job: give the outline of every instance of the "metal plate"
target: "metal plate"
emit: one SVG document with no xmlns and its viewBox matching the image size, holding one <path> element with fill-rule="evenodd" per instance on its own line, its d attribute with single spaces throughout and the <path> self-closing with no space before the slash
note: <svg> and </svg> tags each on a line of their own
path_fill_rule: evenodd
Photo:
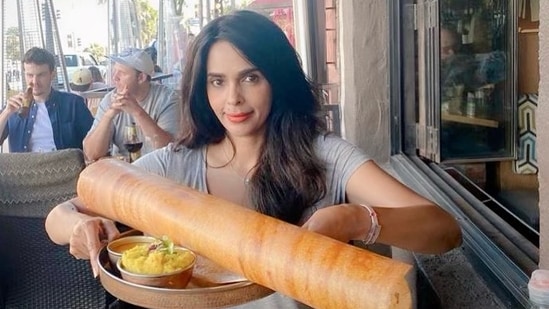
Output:
<svg viewBox="0 0 549 309">
<path fill-rule="evenodd" d="M 99 275 L 101 283 L 106 290 L 114 296 L 125 302 L 139 306 L 149 308 L 163 309 L 178 308 L 222 308 L 247 303 L 267 296 L 275 292 L 267 288 L 249 281 L 232 283 L 211 287 L 193 287 L 193 279 L 191 279 L 190 287 L 183 289 L 171 289 L 150 287 L 128 282 L 122 279 L 117 269 L 111 265 L 106 247 L 102 248 L 98 258 L 99 262 Z"/>
</svg>

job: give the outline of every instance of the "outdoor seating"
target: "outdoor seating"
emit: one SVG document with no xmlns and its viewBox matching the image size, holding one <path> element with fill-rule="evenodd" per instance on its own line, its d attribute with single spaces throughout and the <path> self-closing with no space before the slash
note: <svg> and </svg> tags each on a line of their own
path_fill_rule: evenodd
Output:
<svg viewBox="0 0 549 309">
<path fill-rule="evenodd" d="M 100 103 L 105 95 L 109 92 L 105 90 L 101 90 L 103 91 L 91 91 L 83 92 L 81 95 L 85 98 L 88 108 L 92 114 L 94 117 L 96 113 Z"/>
<path fill-rule="evenodd" d="M 0 308 L 105 308 L 107 301 L 107 295 L 98 280 L 93 277 L 89 261 L 76 259 L 70 255 L 67 247 L 54 244 L 47 236 L 44 225 L 47 213 L 56 205 L 76 195 L 76 182 L 81 171 L 85 166 L 83 154 L 79 149 L 69 149 L 46 153 L 0 153 L 0 247 Z"/>
</svg>

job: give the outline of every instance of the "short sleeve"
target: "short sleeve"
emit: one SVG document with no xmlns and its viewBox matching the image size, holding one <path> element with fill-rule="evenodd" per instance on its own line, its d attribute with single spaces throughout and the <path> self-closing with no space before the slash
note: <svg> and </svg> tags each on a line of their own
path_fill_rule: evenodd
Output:
<svg viewBox="0 0 549 309">
<path fill-rule="evenodd" d="M 168 177 L 167 172 L 170 158 L 171 146 L 158 149 L 144 155 L 134 162 L 133 161 L 133 165 L 137 166 L 151 173 L 164 177 Z"/>
<path fill-rule="evenodd" d="M 360 166 L 371 159 L 364 151 L 357 146 L 339 137 L 331 135 L 321 136 L 317 139 L 317 152 L 320 159 L 325 162 L 326 173 L 327 193 L 326 197 L 322 202 L 323 206 L 345 203 L 346 195 L 345 191 L 347 183 L 352 175 Z"/>
<path fill-rule="evenodd" d="M 167 102 L 162 110 L 158 114 L 157 125 L 164 130 L 169 133 L 174 137 L 179 133 L 180 121 L 180 116 L 181 112 L 179 108 L 179 97 L 176 92 L 171 90 L 166 89 L 163 91 L 169 91 L 169 94 L 167 96 Z"/>
</svg>

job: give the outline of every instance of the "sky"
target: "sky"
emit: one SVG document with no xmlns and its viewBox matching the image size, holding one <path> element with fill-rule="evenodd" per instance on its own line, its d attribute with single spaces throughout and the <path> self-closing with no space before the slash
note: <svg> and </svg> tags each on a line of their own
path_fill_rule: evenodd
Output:
<svg viewBox="0 0 549 309">
<path fill-rule="evenodd" d="M 76 37 L 81 37 L 83 46 L 87 46 L 91 43 L 96 42 L 106 46 L 108 37 L 108 13 L 106 4 L 98 5 L 98 0 L 81 0 L 77 1 L 71 0 L 54 0 L 54 9 L 60 11 L 61 18 L 57 20 L 60 33 L 63 36 L 60 40 L 65 41 L 66 35 L 72 34 Z M 8 1 L 6 5 L 7 14 L 5 15 L 6 21 L 6 28 L 17 26 L 17 12 L 13 1 Z M 158 2 L 158 0 L 151 0 L 151 2 Z M 25 9 L 29 9 L 26 5 Z"/>
<path fill-rule="evenodd" d="M 54 10 L 59 10 L 61 18 L 57 20 L 62 42 L 66 42 L 67 35 L 72 34 L 73 38 L 81 38 L 82 46 L 86 47 L 93 43 L 98 43 L 106 47 L 108 40 L 108 11 L 107 4 L 98 4 L 98 0 L 53 0 Z M 17 12 L 15 6 L 15 1 L 6 1 L 7 6 L 6 23 L 7 28 L 13 26 L 17 26 Z M 159 0 L 148 0 L 152 7 L 158 8 L 159 4 Z M 237 5 L 248 2 L 250 0 L 236 0 Z M 189 7 L 193 7 L 193 0 L 189 0 Z M 25 5 L 25 10 L 30 7 Z"/>
<path fill-rule="evenodd" d="M 59 10 L 61 18 L 57 20 L 60 34 L 65 36 L 71 34 L 82 39 L 82 45 L 87 46 L 91 43 L 99 43 L 103 45 L 107 45 L 108 35 L 108 11 L 107 4 L 98 4 L 98 0 L 54 0 L 53 3 L 55 11 Z M 16 1 L 11 1 L 12 5 L 7 2 L 6 27 L 17 26 L 17 13 L 14 3 Z M 158 8 L 159 0 L 148 0 L 153 8 Z M 29 8 L 25 5 L 25 9 Z"/>
<path fill-rule="evenodd" d="M 96 0 L 82 0 L 78 1 L 70 0 L 55 0 L 54 5 L 56 10 L 60 10 L 61 17 L 58 21 L 59 33 L 67 35 L 72 33 L 74 37 L 80 37 L 82 41 L 82 46 L 88 46 L 92 43 L 99 43 L 102 45 L 107 45 L 108 35 L 108 13 L 106 4 L 98 5 Z"/>
</svg>

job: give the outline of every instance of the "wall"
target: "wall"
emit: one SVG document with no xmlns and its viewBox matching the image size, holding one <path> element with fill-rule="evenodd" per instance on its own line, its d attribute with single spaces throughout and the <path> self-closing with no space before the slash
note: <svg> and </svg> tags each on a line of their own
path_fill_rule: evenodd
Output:
<svg viewBox="0 0 549 309">
<path fill-rule="evenodd" d="M 539 203 L 540 213 L 540 268 L 549 269 L 549 182 L 549 157 L 539 154 L 549 154 L 549 139 L 546 137 L 549 136 L 549 121 L 546 120 L 549 118 L 549 83 L 549 1 L 540 1 L 540 29 L 539 34 L 540 40 L 539 44 L 540 56 L 539 60 L 540 66 L 539 103 L 536 115 L 537 133 L 537 148 L 539 172 L 538 176 L 540 199 Z"/>
<path fill-rule="evenodd" d="M 519 18 L 518 25 L 520 30 L 518 34 L 518 94 L 533 93 L 538 93 L 539 77 L 539 37 L 537 31 L 539 27 L 539 22 L 530 22 L 530 15 L 525 18 Z M 498 164 L 498 186 L 500 190 L 538 190 L 538 179 L 536 174 L 518 174 L 513 172 L 513 167 L 514 161 L 503 161 Z"/>
<path fill-rule="evenodd" d="M 390 154 L 390 143 L 388 63 L 388 19 L 387 4 L 385 0 L 368 1 L 360 0 L 339 0 L 339 49 L 345 51 L 340 54 L 341 74 L 341 89 L 342 117 L 344 125 L 343 132 L 345 138 L 366 150 L 368 154 L 380 163 L 388 162 Z"/>
<path fill-rule="evenodd" d="M 343 131 L 343 136 L 363 149 L 384 168 L 391 174 L 392 168 L 388 165 L 391 151 L 390 132 L 390 113 L 388 69 L 389 42 L 387 0 L 339 0 L 338 33 L 340 54 L 341 104 Z M 392 248 L 392 258 L 414 265 L 413 257 L 408 251 Z M 410 284 L 412 290 L 414 309 L 417 303 L 415 286 L 416 278 L 414 271 L 407 278 Z M 371 248 L 375 252 L 382 254 L 388 253 Z M 379 245 L 380 250 L 387 250 Z"/>
</svg>

